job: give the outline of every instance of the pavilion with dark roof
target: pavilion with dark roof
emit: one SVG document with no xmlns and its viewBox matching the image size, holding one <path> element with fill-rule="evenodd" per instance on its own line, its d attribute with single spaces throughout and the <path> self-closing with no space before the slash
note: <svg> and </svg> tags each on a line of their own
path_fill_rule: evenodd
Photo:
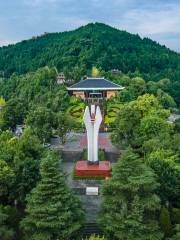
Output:
<svg viewBox="0 0 180 240">
<path fill-rule="evenodd" d="M 81 97 L 83 100 L 100 99 L 108 99 L 111 97 L 115 97 L 118 91 L 120 91 L 125 88 L 108 80 L 102 77 L 100 78 L 96 78 L 92 77 L 94 78 L 88 78 L 77 83 L 67 88 L 71 96 L 72 95 L 77 97 Z"/>
</svg>

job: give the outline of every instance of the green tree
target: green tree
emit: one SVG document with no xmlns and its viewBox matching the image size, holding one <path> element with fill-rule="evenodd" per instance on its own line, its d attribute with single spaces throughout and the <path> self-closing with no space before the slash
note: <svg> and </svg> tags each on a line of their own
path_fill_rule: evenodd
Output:
<svg viewBox="0 0 180 240">
<path fill-rule="evenodd" d="M 124 104 L 120 109 L 118 113 L 118 115 L 115 121 L 115 124 L 116 128 L 113 132 L 112 135 L 112 139 L 113 143 L 118 144 L 124 143 L 125 145 L 130 143 L 131 144 L 135 144 L 135 140 L 136 136 L 135 129 L 139 126 L 141 117 L 141 115 L 139 111 L 136 111 L 131 103 L 127 103 L 129 104 Z M 131 121 L 128 120 L 131 119 Z"/>
<path fill-rule="evenodd" d="M 60 166 L 59 156 L 56 153 L 52 152 L 42 159 L 40 169 L 41 179 L 37 186 L 32 190 L 31 194 L 27 197 L 26 217 L 22 222 L 22 226 L 26 235 L 27 239 L 40 240 L 38 239 L 49 240 L 64 239 L 68 239 L 73 236 L 74 237 L 80 228 L 83 221 L 83 212 L 80 205 L 79 201 L 72 193 L 68 188 L 65 183 L 65 179 Z"/>
<path fill-rule="evenodd" d="M 180 133 L 180 119 L 179 119 L 177 120 L 176 120 L 174 124 L 174 128 L 175 132 Z"/>
<path fill-rule="evenodd" d="M 39 139 L 31 133 L 30 129 L 26 129 L 19 139 L 18 138 L 18 143 L 17 143 L 13 161 L 14 165 L 15 179 L 13 185 L 13 191 L 10 192 L 9 197 L 11 200 L 15 199 L 18 204 L 24 206 L 25 204 L 25 199 L 27 194 L 36 186 L 37 182 L 40 178 L 39 171 L 40 160 L 45 153 L 45 149 L 43 147 L 40 143 Z"/>
<path fill-rule="evenodd" d="M 159 89 L 157 92 L 157 98 L 161 105 L 165 108 L 175 108 L 176 106 L 176 104 L 173 98 L 167 93 L 166 93 L 163 91 Z"/>
<path fill-rule="evenodd" d="M 167 122 L 167 121 L 157 116 L 151 115 L 144 117 L 141 121 L 139 130 L 139 134 L 142 142 L 143 144 L 143 142 L 153 138 L 163 136 L 168 136 L 166 135 L 170 134 L 170 130 L 171 130 L 170 126 Z"/>
<path fill-rule="evenodd" d="M 100 223 L 102 227 L 111 239 L 136 240 L 149 240 L 155 239 L 157 240 L 162 239 L 162 234 L 159 229 L 156 219 L 156 213 L 160 207 L 160 200 L 155 192 L 159 184 L 156 182 L 155 175 L 151 169 L 143 163 L 141 159 L 135 154 L 128 150 L 113 169 L 112 177 L 107 181 L 103 187 L 102 194 L 103 199 L 100 217 Z"/>
<path fill-rule="evenodd" d="M 63 88 L 60 88 L 48 101 L 47 107 L 51 109 L 52 109 L 53 112 L 64 111 L 68 108 L 70 99 L 69 95 L 67 90 Z"/>
<path fill-rule="evenodd" d="M 5 129 L 12 128 L 10 129 L 15 129 L 16 125 L 18 124 L 22 124 L 26 115 L 26 108 L 22 100 L 23 99 L 13 98 L 9 100 L 3 108 L 2 111 L 2 116 L 4 126 L 0 126 Z"/>
<path fill-rule="evenodd" d="M 172 218 L 172 222 L 175 224 L 180 224 L 180 208 L 172 208 L 171 214 Z"/>
<path fill-rule="evenodd" d="M 176 232 L 171 239 L 170 237 L 170 240 L 179 240 L 180 238 L 180 224 L 177 224 L 175 228 L 175 232 Z"/>
<path fill-rule="evenodd" d="M 14 236 L 14 232 L 13 229 L 10 228 L 8 223 L 8 219 L 9 217 L 7 212 L 8 208 L 8 206 L 6 206 L 0 205 L 0 239 L 3 240 L 12 240 Z"/>
<path fill-rule="evenodd" d="M 76 82 L 77 81 L 81 80 L 82 74 L 81 76 L 81 71 L 80 67 L 76 66 L 75 66 L 73 70 L 73 74 L 72 72 L 73 78 Z"/>
<path fill-rule="evenodd" d="M 145 94 L 146 90 L 146 84 L 145 82 L 142 78 L 138 77 L 134 77 L 136 78 L 132 78 L 130 82 L 129 87 L 132 91 L 133 92 L 135 97 Z"/>
<path fill-rule="evenodd" d="M 10 131 L 2 131 L 4 132 L 0 133 L 0 159 L 3 160 L 8 163 L 8 165 L 12 166 L 14 159 L 15 154 L 18 140 L 16 139 L 18 138 L 14 137 Z"/>
<path fill-rule="evenodd" d="M 160 214 L 160 218 L 159 220 L 161 228 L 165 236 L 165 237 L 169 237 L 171 235 L 172 231 L 172 226 L 170 216 L 170 214 L 167 208 L 163 206 L 161 209 Z"/>
<path fill-rule="evenodd" d="M 8 165 L 5 161 L 1 160 L 0 161 L 0 199 L 6 195 L 7 195 L 8 191 L 8 190 L 14 179 L 14 173 L 12 169 Z"/>
<path fill-rule="evenodd" d="M 92 77 L 99 77 L 100 75 L 100 71 L 98 69 L 98 67 L 97 69 L 94 65 L 92 68 L 92 72 L 91 73 Z"/>
<path fill-rule="evenodd" d="M 66 65 L 63 70 L 64 76 L 66 81 L 67 80 L 71 78 L 71 75 L 68 68 L 67 67 Z"/>
<path fill-rule="evenodd" d="M 127 102 L 131 101 L 135 99 L 135 97 L 134 93 L 132 89 L 128 87 L 126 87 L 126 88 L 119 92 L 117 96 L 117 99 L 121 102 Z"/>
<path fill-rule="evenodd" d="M 52 134 L 52 132 L 54 121 L 54 116 L 51 110 L 46 108 L 47 107 L 37 107 L 35 111 L 30 112 L 26 120 L 26 123 L 39 138 L 42 142 L 44 142 L 50 138 Z"/>
<path fill-rule="evenodd" d="M 73 129 L 74 126 L 75 128 L 75 124 L 73 119 L 69 114 L 61 112 L 58 112 L 56 115 L 56 131 L 62 142 L 64 144 L 66 141 L 67 134 Z"/>
<path fill-rule="evenodd" d="M 157 190 L 158 190 L 158 195 L 160 196 L 161 200 L 164 204 L 169 204 L 175 207 L 180 207 L 179 203 L 180 195 L 180 191 L 179 187 L 180 183 L 180 168 L 178 162 L 177 164 L 178 158 L 178 156 L 173 153 L 174 152 L 168 150 L 158 149 L 150 154 L 147 158 L 146 160 L 149 165 L 154 171 L 157 175 L 158 179 L 157 179 L 160 184 Z"/>
<path fill-rule="evenodd" d="M 5 98 L 0 97 L 0 110 L 4 107 L 6 103 L 4 99 Z"/>
<path fill-rule="evenodd" d="M 161 109 L 157 100 L 153 95 L 145 94 L 145 95 L 138 97 L 136 101 L 132 101 L 121 106 L 115 122 L 116 127 L 112 135 L 112 139 L 114 143 L 118 144 L 121 143 L 125 143 L 126 145 L 130 144 L 134 146 L 138 145 L 137 139 L 139 138 L 139 129 L 141 121 L 144 117 L 149 115 L 150 113 L 157 114 L 156 111 Z"/>
</svg>

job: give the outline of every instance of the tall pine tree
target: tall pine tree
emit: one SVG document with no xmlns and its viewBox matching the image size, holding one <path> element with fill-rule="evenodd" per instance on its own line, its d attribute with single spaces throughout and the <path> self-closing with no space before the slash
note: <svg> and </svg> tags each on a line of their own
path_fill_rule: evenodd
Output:
<svg viewBox="0 0 180 240">
<path fill-rule="evenodd" d="M 55 153 L 51 151 L 41 162 L 40 171 L 41 179 L 37 186 L 33 189 L 31 193 L 27 198 L 27 204 L 26 211 L 27 215 L 22 221 L 22 227 L 24 230 L 25 235 L 27 239 L 38 240 L 50 240 L 71 239 L 71 237 L 75 238 L 76 234 L 81 227 L 84 218 L 84 214 L 79 201 L 68 188 L 65 183 L 65 179 L 60 166 L 59 156 Z"/>
<path fill-rule="evenodd" d="M 155 193 L 158 184 L 156 182 L 154 174 L 150 168 L 145 165 L 137 155 L 129 151 L 118 161 L 113 170 L 112 178 L 104 184 L 102 192 L 103 197 L 102 208 L 100 213 L 99 222 L 104 230 L 106 232 L 110 239 L 133 240 L 158 240 L 162 239 L 162 235 L 159 229 L 158 223 L 156 220 L 156 211 L 158 211 L 160 206 L 160 201 L 158 197 Z"/>
</svg>

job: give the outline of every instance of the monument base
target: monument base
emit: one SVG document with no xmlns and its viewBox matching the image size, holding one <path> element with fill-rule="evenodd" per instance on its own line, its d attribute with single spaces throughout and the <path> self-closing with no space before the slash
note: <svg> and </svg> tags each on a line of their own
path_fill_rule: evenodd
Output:
<svg viewBox="0 0 180 240">
<path fill-rule="evenodd" d="M 95 176 L 110 177 L 110 162 L 108 161 L 99 161 L 99 164 L 89 164 L 88 161 L 77 161 L 75 167 L 75 175 L 78 176 Z"/>
</svg>

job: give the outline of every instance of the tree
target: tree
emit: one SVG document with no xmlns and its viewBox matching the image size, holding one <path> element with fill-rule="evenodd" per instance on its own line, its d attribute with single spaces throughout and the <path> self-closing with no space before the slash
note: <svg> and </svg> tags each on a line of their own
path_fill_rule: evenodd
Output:
<svg viewBox="0 0 180 240">
<path fill-rule="evenodd" d="M 37 107 L 37 109 L 29 113 L 29 114 L 26 120 L 26 123 L 39 138 L 42 142 L 44 142 L 50 138 L 52 134 L 52 130 L 54 122 L 54 116 L 51 110 L 46 108 L 47 107 Z"/>
<path fill-rule="evenodd" d="M 157 116 L 151 115 L 144 117 L 141 121 L 139 129 L 139 134 L 142 142 L 143 144 L 143 142 L 156 137 L 165 136 L 169 134 L 170 134 L 170 126 L 167 122 L 167 121 Z"/>
<path fill-rule="evenodd" d="M 16 150 L 17 144 L 18 141 L 16 137 L 14 137 L 10 131 L 2 131 L 4 132 L 0 133 L 0 159 L 3 160 L 7 163 L 12 166 Z"/>
<path fill-rule="evenodd" d="M 1 127 L 5 129 L 12 128 L 10 129 L 15 129 L 16 125 L 18 124 L 22 124 L 26 115 L 26 108 L 22 100 L 23 99 L 17 98 L 13 98 L 9 100 L 3 108 L 2 111 L 2 117 L 4 125 L 4 126 Z"/>
<path fill-rule="evenodd" d="M 92 74 L 91 72 L 92 76 L 93 77 L 99 77 L 100 76 L 100 72 L 94 65 L 92 68 Z"/>
<path fill-rule="evenodd" d="M 160 89 L 157 91 L 157 98 L 160 103 L 163 107 L 167 109 L 168 108 L 175 108 L 176 106 L 176 104 L 174 100 L 171 96 Z"/>
<path fill-rule="evenodd" d="M 176 120 L 174 124 L 174 128 L 175 132 L 180 133 L 180 119 L 179 119 L 177 120 Z"/>
<path fill-rule="evenodd" d="M 167 237 L 171 235 L 172 231 L 172 226 L 170 218 L 170 216 L 169 212 L 167 208 L 163 206 L 161 209 L 160 214 L 160 224 L 161 228 L 164 233 L 165 236 Z"/>
<path fill-rule="evenodd" d="M 180 224 L 177 224 L 175 229 L 176 233 L 174 234 L 172 238 L 169 239 L 171 240 L 179 240 L 180 238 Z"/>
<path fill-rule="evenodd" d="M 6 103 L 4 99 L 5 98 L 0 97 L 0 110 L 4 107 Z"/>
<path fill-rule="evenodd" d="M 22 226 L 26 235 L 27 239 L 39 240 L 40 239 L 47 240 L 64 239 L 68 239 L 73 236 L 74 237 L 77 232 L 80 228 L 83 221 L 83 212 L 80 205 L 79 201 L 72 193 L 68 188 L 65 183 L 65 179 L 60 166 L 59 156 L 54 152 L 50 152 L 46 157 L 42 159 L 40 169 L 41 179 L 37 186 L 33 189 L 31 193 L 27 198 L 26 217 L 22 222 Z"/>
<path fill-rule="evenodd" d="M 153 95 L 145 94 L 145 95 L 138 97 L 137 100 L 124 104 L 120 109 L 115 122 L 116 129 L 114 131 L 112 135 L 112 139 L 114 143 L 118 144 L 121 143 L 125 143 L 126 145 L 131 144 L 132 146 L 136 146 L 139 144 L 137 141 L 139 137 L 139 129 L 141 121 L 144 117 L 149 115 L 152 111 L 154 115 L 158 113 L 155 112 L 161 109 L 159 104 L 157 100 Z"/>
<path fill-rule="evenodd" d="M 10 192 L 9 197 L 12 201 L 14 198 L 19 205 L 24 206 L 25 204 L 25 199 L 27 194 L 36 186 L 37 182 L 40 178 L 39 170 L 40 160 L 46 152 L 42 145 L 40 143 L 39 139 L 31 133 L 30 129 L 26 129 L 19 139 L 18 138 L 18 143 L 17 143 L 13 161 L 14 165 L 15 179 L 13 185 L 13 191 Z"/>
<path fill-rule="evenodd" d="M 141 78 L 140 77 L 136 77 L 131 79 L 129 87 L 132 91 L 133 93 L 134 91 L 134 95 L 135 97 L 145 94 L 146 90 L 146 85 L 145 81 Z"/>
<path fill-rule="evenodd" d="M 9 217 L 7 213 L 8 207 L 9 206 L 6 206 L 0 205 L 0 239 L 3 240 L 12 240 L 14 235 L 14 231 L 8 226 L 8 219 Z"/>
<path fill-rule="evenodd" d="M 53 109 L 51 110 L 55 112 L 62 111 L 66 111 L 66 110 L 69 105 L 70 98 L 68 93 L 66 89 L 62 88 L 60 88 L 51 98 L 48 102 L 48 103 L 47 107 L 51 109 Z"/>
<path fill-rule="evenodd" d="M 160 184 L 157 190 L 159 196 L 160 196 L 161 200 L 164 204 L 168 204 L 175 207 L 180 207 L 179 203 L 180 195 L 180 191 L 179 187 L 180 183 L 180 169 L 178 163 L 178 156 L 176 155 L 171 151 L 162 149 L 157 149 L 159 150 L 154 151 L 147 157 L 146 161 L 149 165 L 154 171 L 157 175 L 157 179 Z"/>
<path fill-rule="evenodd" d="M 7 195 L 8 191 L 9 188 L 12 183 L 12 182 L 14 179 L 14 173 L 12 169 L 8 165 L 5 161 L 1 160 L 0 161 L 0 199 L 5 196 Z"/>
<path fill-rule="evenodd" d="M 68 114 L 67 113 L 59 112 L 58 112 L 56 116 L 56 130 L 59 137 L 60 137 L 63 144 L 66 142 L 66 137 L 68 132 L 70 132 L 75 125 L 73 118 Z"/>
<path fill-rule="evenodd" d="M 80 68 L 77 66 L 75 66 L 73 70 L 73 74 L 72 72 L 73 78 L 76 82 L 77 81 L 81 80 L 81 76 L 82 77 Z"/>
<path fill-rule="evenodd" d="M 146 88 L 147 86 L 147 91 L 149 94 L 153 94 L 156 95 L 158 88 L 158 86 L 156 82 L 150 81 L 148 83 L 147 81 Z"/>
<path fill-rule="evenodd" d="M 70 73 L 68 68 L 67 67 L 66 65 L 63 70 L 64 75 L 65 79 L 65 81 L 66 81 L 71 78 L 71 73 Z"/>
<path fill-rule="evenodd" d="M 136 135 L 135 134 L 135 130 L 139 125 L 141 117 L 141 114 L 137 111 L 136 111 L 131 103 L 127 104 L 124 104 L 120 109 L 117 117 L 115 121 L 115 124 L 116 128 L 113 133 L 112 136 L 112 141 L 116 144 L 123 143 L 126 145 L 130 143 L 130 144 L 134 144 Z M 128 120 L 131 119 L 131 121 Z"/>
<path fill-rule="evenodd" d="M 3 194 L 3 198 L 4 202 L 14 203 L 15 201 L 22 206 L 24 205 L 26 194 L 29 193 L 36 184 L 39 179 L 39 168 L 40 160 L 45 152 L 45 150 L 37 137 L 34 134 L 33 136 L 31 130 L 26 128 L 22 135 L 18 138 L 14 137 L 9 131 L 5 131 L 0 134 L 0 179 L 1 177 L 0 184 L 0 190 L 2 186 Z"/>
<path fill-rule="evenodd" d="M 130 151 L 126 152 L 113 169 L 112 177 L 107 181 L 103 187 L 102 194 L 103 199 L 99 222 L 104 230 L 108 235 L 110 239 L 137 240 L 149 240 L 155 239 L 157 240 L 162 239 L 162 234 L 159 229 L 156 219 L 156 213 L 160 207 L 160 200 L 155 193 L 158 184 L 156 181 L 155 175 L 151 169 L 143 163 L 141 159 L 137 155 Z"/>
<path fill-rule="evenodd" d="M 118 100 L 121 102 L 127 102 L 131 101 L 135 99 L 134 93 L 132 89 L 128 87 L 126 87 L 126 88 L 119 92 L 117 96 Z"/>
</svg>

